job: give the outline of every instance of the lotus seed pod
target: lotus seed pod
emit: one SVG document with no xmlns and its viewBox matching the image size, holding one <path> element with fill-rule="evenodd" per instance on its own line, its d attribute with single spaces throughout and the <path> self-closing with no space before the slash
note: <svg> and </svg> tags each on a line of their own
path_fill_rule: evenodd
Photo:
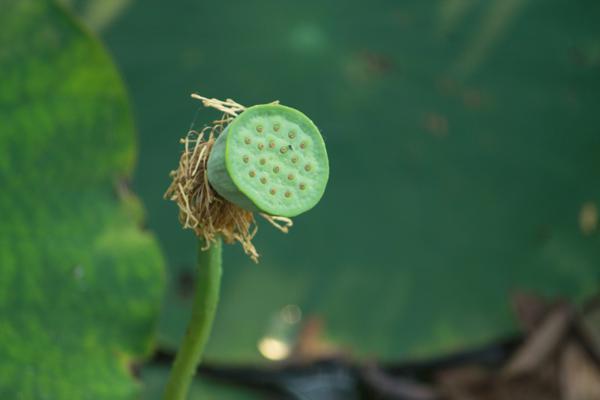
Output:
<svg viewBox="0 0 600 400">
<path fill-rule="evenodd" d="M 216 192 L 229 201 L 247 210 L 288 217 L 296 216 L 310 209 L 318 203 L 324 192 L 328 180 L 329 172 L 327 152 L 319 130 L 307 116 L 295 109 L 280 105 L 268 104 L 250 107 L 232 121 L 217 139 L 212 149 L 208 162 L 208 180 Z"/>
</svg>

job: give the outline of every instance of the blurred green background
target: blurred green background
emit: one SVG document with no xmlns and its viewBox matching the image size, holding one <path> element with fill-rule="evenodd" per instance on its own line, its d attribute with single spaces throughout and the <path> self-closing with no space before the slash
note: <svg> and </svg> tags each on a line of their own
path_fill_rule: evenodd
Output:
<svg viewBox="0 0 600 400">
<path fill-rule="evenodd" d="M 175 167 L 181 150 L 178 140 L 195 120 L 198 128 L 219 114 L 203 109 L 188 96 L 192 92 L 219 98 L 231 97 L 246 105 L 277 100 L 305 111 L 321 128 L 331 156 L 331 178 L 324 200 L 313 211 L 297 218 L 291 234 L 283 236 L 262 222 L 256 244 L 263 258 L 257 267 L 235 246 L 226 249 L 224 290 L 216 328 L 209 346 L 207 357 L 226 361 L 259 360 L 258 342 L 272 330 L 274 316 L 289 303 L 299 306 L 305 319 L 315 315 L 323 320 L 323 335 L 356 354 L 389 358 L 426 355 L 484 342 L 513 330 L 509 302 L 510 291 L 531 290 L 547 295 L 584 296 L 598 287 L 600 248 L 595 226 L 582 230 L 579 217 L 586 204 L 593 212 L 600 197 L 600 115 L 597 111 L 600 100 L 600 5 L 597 1 L 451 0 L 445 1 L 363 1 L 243 2 L 153 1 L 74 2 L 73 7 L 103 38 L 122 72 L 132 96 L 141 150 L 132 185 L 147 207 L 147 226 L 156 233 L 167 257 L 172 282 L 168 305 L 163 312 L 160 339 L 165 345 L 174 346 L 184 327 L 186 300 L 181 294 L 182 274 L 193 272 L 196 243 L 192 233 L 180 230 L 175 207 L 160 197 L 169 183 L 167 172 Z"/>
<path fill-rule="evenodd" d="M 255 266 L 236 244 L 225 249 L 223 297 L 206 358 L 226 362 L 250 362 L 280 358 L 289 352 L 304 326 L 314 327 L 312 334 L 323 347 L 341 349 L 355 356 L 394 359 L 430 356 L 480 344 L 515 331 L 509 300 L 512 292 L 525 291 L 580 300 L 597 290 L 600 276 L 600 245 L 597 224 L 600 195 L 600 3 L 594 0 L 564 1 L 559 0 L 319 1 L 286 2 L 271 0 L 235 2 L 132 0 L 61 0 L 103 41 L 122 75 L 132 103 L 139 144 L 137 166 L 130 183 L 146 207 L 146 227 L 155 234 L 167 260 L 169 283 L 159 325 L 158 346 L 175 350 L 188 316 L 196 249 L 194 233 L 180 229 L 175 205 L 161 199 L 181 151 L 179 140 L 191 126 L 197 128 L 219 116 L 188 97 L 192 91 L 208 97 L 233 98 L 246 106 L 276 100 L 305 112 L 321 129 L 329 151 L 332 175 L 323 201 L 312 211 L 295 219 L 292 232 L 284 236 L 262 221 L 256 242 L 262 262 Z"/>
</svg>

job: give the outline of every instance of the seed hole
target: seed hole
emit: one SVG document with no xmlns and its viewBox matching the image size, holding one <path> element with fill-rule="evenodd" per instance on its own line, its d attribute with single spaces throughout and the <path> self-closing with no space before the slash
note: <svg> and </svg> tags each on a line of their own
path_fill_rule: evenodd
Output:
<svg viewBox="0 0 600 400">
<path fill-rule="evenodd" d="M 280 148 L 280 152 L 282 153 L 286 153 L 288 151 L 288 147 L 287 146 L 283 146 Z"/>
<path fill-rule="evenodd" d="M 280 125 L 281 124 L 278 123 L 274 124 L 273 129 L 275 132 L 279 131 L 280 127 Z"/>
<path fill-rule="evenodd" d="M 260 181 L 262 184 L 266 184 L 267 180 L 267 179 L 266 177 L 262 177 L 261 176 Z"/>
<path fill-rule="evenodd" d="M 260 133 L 264 132 L 263 131 L 263 126 L 261 125 L 257 125 L 256 127 L 256 131 Z"/>
<path fill-rule="evenodd" d="M 243 159 L 242 157 L 244 163 L 248 163 L 249 161 L 249 156 L 245 155 L 244 157 L 243 155 Z"/>
<path fill-rule="evenodd" d="M 256 175 L 255 171 L 250 171 L 249 174 L 250 177 L 255 177 Z"/>
<path fill-rule="evenodd" d="M 287 178 L 289 179 L 287 180 L 292 180 L 294 179 L 294 175 L 292 174 L 288 174 Z"/>
<path fill-rule="evenodd" d="M 300 147 L 301 149 L 305 149 L 306 147 L 306 142 L 302 142 L 300 145 Z"/>
<path fill-rule="evenodd" d="M 259 162 L 260 162 L 261 165 L 264 165 L 266 163 L 266 159 L 265 158 L 261 158 Z"/>
<path fill-rule="evenodd" d="M 251 139 L 248 137 L 247 136 L 244 140 L 245 145 L 246 144 L 250 144 L 251 143 Z"/>
<path fill-rule="evenodd" d="M 274 141 L 270 141 L 269 143 L 269 147 L 271 148 L 275 148 L 276 145 Z"/>
<path fill-rule="evenodd" d="M 299 186 L 300 190 L 305 190 L 306 186 L 306 184 L 304 183 L 300 183 Z"/>
<path fill-rule="evenodd" d="M 306 164 L 304 168 L 306 172 L 307 170 L 307 172 L 309 171 L 313 168 L 312 167 L 310 164 Z"/>
<path fill-rule="evenodd" d="M 295 131 L 291 131 L 288 133 L 288 137 L 291 139 L 293 139 L 297 136 L 296 135 Z"/>
<path fill-rule="evenodd" d="M 280 171 L 280 167 L 279 166 L 275 166 L 273 169 L 273 170 L 274 173 L 278 173 Z"/>
<path fill-rule="evenodd" d="M 294 156 L 291 158 L 292 163 L 297 163 L 298 159 L 298 157 Z"/>
<path fill-rule="evenodd" d="M 285 194 L 284 194 L 286 198 L 287 198 L 291 197 L 292 193 L 290 191 L 286 191 Z"/>
<path fill-rule="evenodd" d="M 270 190 L 270 194 L 273 195 L 277 194 L 276 193 L 276 189 L 275 188 L 271 188 Z"/>
<path fill-rule="evenodd" d="M 264 148 L 264 144 L 263 143 L 259 143 L 257 146 L 258 149 L 261 150 Z"/>
</svg>

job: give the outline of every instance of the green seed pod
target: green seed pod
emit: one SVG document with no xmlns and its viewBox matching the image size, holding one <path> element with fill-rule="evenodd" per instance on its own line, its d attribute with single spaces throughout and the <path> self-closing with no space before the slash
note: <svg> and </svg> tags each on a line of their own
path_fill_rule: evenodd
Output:
<svg viewBox="0 0 600 400">
<path fill-rule="evenodd" d="M 326 148 L 318 129 L 309 118 L 297 110 L 282 105 L 268 104 L 250 107 L 232 121 L 217 139 L 212 149 L 208 162 L 208 178 L 211 185 L 222 197 L 247 210 L 288 217 L 296 216 L 310 209 L 318 203 L 324 192 L 328 180 L 329 170 Z"/>
</svg>

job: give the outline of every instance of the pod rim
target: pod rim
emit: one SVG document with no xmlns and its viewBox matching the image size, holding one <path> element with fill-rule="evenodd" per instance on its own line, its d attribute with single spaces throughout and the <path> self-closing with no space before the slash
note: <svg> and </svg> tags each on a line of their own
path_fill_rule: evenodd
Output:
<svg viewBox="0 0 600 400">
<path fill-rule="evenodd" d="M 315 206 L 321 199 L 324 193 L 329 177 L 329 161 L 328 156 L 323 138 L 319 130 L 310 118 L 301 112 L 293 108 L 278 104 L 262 104 L 249 107 L 238 116 L 227 126 L 228 134 L 226 138 L 225 149 L 225 164 L 231 178 L 237 189 L 255 205 L 261 211 L 271 215 L 290 217 L 296 216 L 309 210 Z M 319 191 L 314 193 L 316 193 L 312 202 L 308 207 L 296 207 L 284 212 L 272 208 L 261 199 L 254 196 L 236 174 L 230 172 L 234 170 L 233 161 L 230 156 L 230 148 L 232 141 L 233 134 L 236 130 L 237 126 L 243 124 L 245 120 L 252 117 L 256 113 L 261 111 L 276 111 L 284 114 L 284 117 L 289 119 L 296 123 L 308 132 L 316 132 L 311 137 L 315 140 L 317 145 L 323 149 L 322 153 L 324 160 L 321 173 L 323 176 L 323 183 Z"/>
</svg>

